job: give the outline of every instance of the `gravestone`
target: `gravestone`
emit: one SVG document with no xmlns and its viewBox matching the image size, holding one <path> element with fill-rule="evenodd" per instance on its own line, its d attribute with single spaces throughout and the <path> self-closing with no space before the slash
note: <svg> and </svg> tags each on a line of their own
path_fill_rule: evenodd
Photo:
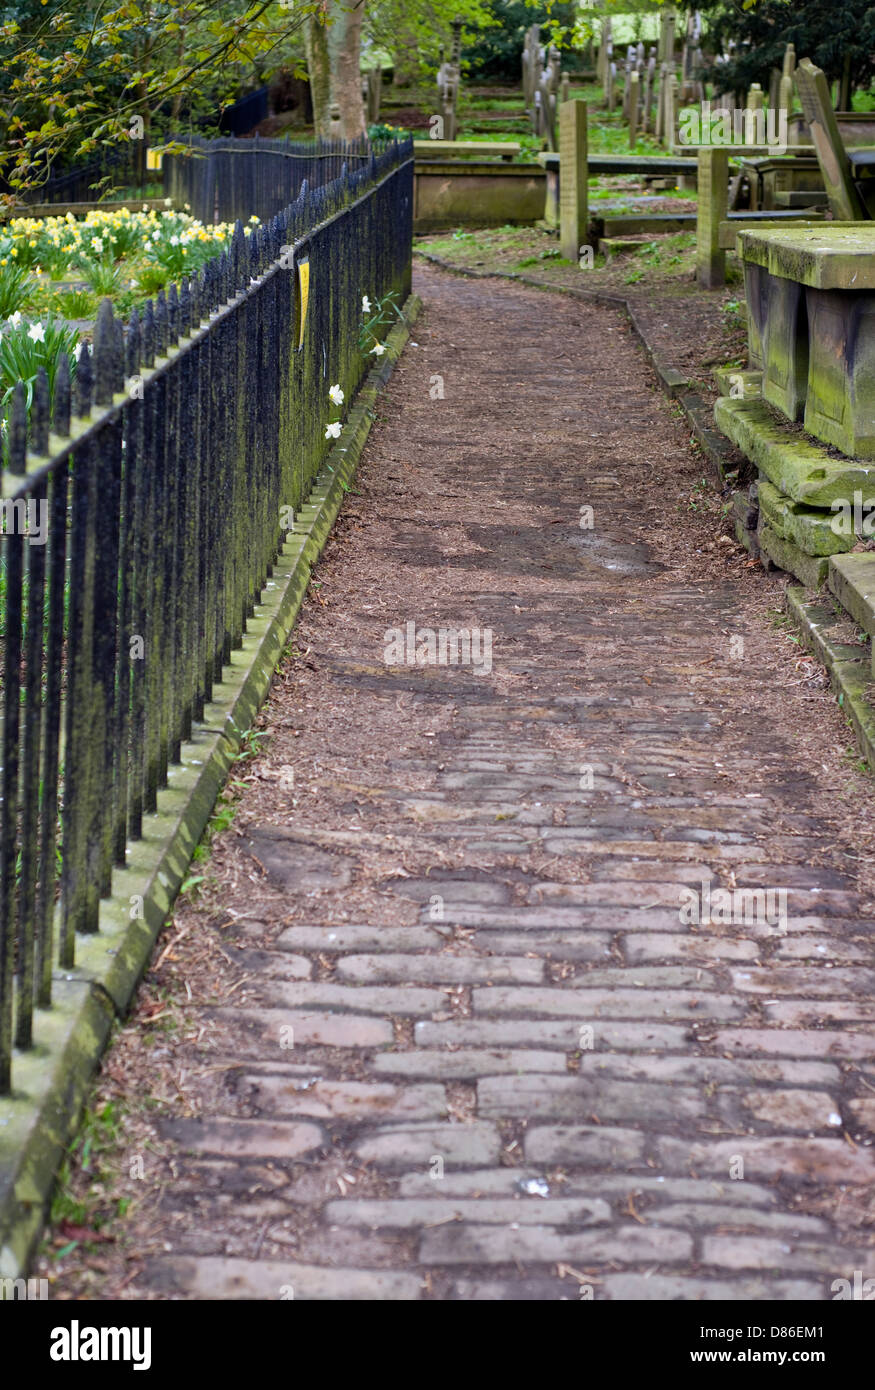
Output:
<svg viewBox="0 0 875 1390">
<path fill-rule="evenodd" d="M 560 198 L 560 243 L 562 255 L 578 263 L 581 247 L 588 241 L 588 220 L 587 105 L 583 100 L 575 99 L 563 104 L 559 110 Z"/>
<path fill-rule="evenodd" d="M 642 129 L 649 134 L 653 131 L 653 98 L 656 60 L 655 55 L 655 49 L 651 48 L 650 54 L 645 73 L 643 104 L 643 112 Z"/>
<path fill-rule="evenodd" d="M 660 66 L 660 75 L 657 93 L 655 135 L 656 140 L 660 142 L 664 141 L 665 125 L 665 114 L 669 66 L 664 60 Z"/>
<path fill-rule="evenodd" d="M 379 123 L 381 98 L 382 70 L 379 66 L 366 71 L 363 94 L 365 101 L 368 125 L 373 125 Z"/>
<path fill-rule="evenodd" d="M 698 283 L 704 288 L 716 288 L 725 284 L 725 253 L 720 247 L 719 238 L 720 222 L 726 219 L 728 207 L 728 155 L 725 148 L 710 146 L 698 150 L 698 197 L 696 262 Z"/>
<path fill-rule="evenodd" d="M 633 149 L 637 141 L 638 132 L 640 76 L 638 71 L 634 70 L 630 75 L 630 86 L 628 120 L 629 124 L 629 147 Z"/>
<path fill-rule="evenodd" d="M 788 118 L 792 110 L 794 91 L 794 73 L 796 65 L 794 44 L 787 44 L 785 51 L 783 70 L 779 85 L 778 107 L 780 111 L 786 111 Z"/>
<path fill-rule="evenodd" d="M 820 167 L 833 216 L 837 219 L 847 221 L 866 220 L 867 214 L 851 176 L 850 165 L 841 137 L 830 98 L 827 81 L 823 71 L 806 58 L 802 60 L 795 70 L 795 81 Z"/>
<path fill-rule="evenodd" d="M 616 86 L 617 72 L 616 63 L 611 60 L 609 71 L 608 96 L 608 113 L 614 113 L 616 102 Z"/>
</svg>

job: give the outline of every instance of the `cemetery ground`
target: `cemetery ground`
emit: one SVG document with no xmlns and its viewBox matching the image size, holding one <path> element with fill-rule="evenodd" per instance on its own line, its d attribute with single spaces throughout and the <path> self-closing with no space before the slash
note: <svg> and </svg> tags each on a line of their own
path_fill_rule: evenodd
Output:
<svg viewBox="0 0 875 1390">
<path fill-rule="evenodd" d="M 871 953 L 874 824 L 870 781 L 822 672 L 795 641 L 782 611 L 782 584 L 740 550 L 677 407 L 661 395 L 626 319 L 614 309 L 494 278 L 470 280 L 418 262 L 414 286 L 426 306 L 380 405 L 378 419 L 264 710 L 250 734 L 131 1012 L 106 1056 L 80 1137 L 65 1167 L 38 1269 L 56 1298 L 308 1297 L 327 1298 L 829 1298 L 832 1281 L 872 1267 L 875 1088 Z M 410 622 L 493 632 L 491 668 L 386 665 L 385 632 Z M 722 888 L 777 887 L 788 893 L 786 921 L 683 926 L 677 895 L 710 879 Z"/>
</svg>

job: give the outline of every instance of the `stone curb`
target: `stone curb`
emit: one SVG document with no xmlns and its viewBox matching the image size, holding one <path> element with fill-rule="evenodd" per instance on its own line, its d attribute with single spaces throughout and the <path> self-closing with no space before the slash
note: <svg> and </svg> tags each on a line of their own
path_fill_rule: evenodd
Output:
<svg viewBox="0 0 875 1390">
<path fill-rule="evenodd" d="M 375 415 L 373 408 L 409 338 L 410 328 L 422 308 L 419 296 L 411 295 L 386 341 L 387 353 L 370 371 L 354 401 L 342 431 L 295 522 L 239 650 L 234 652 L 190 741 L 183 745 L 179 764 L 171 765 L 168 787 L 158 792 L 158 812 L 144 817 L 143 838 L 129 845 L 127 866 L 114 872 L 112 896 L 101 902 L 98 933 L 77 937 L 77 964 L 71 971 L 55 971 L 53 1007 L 39 1012 L 36 1047 L 15 1057 L 14 1094 L 0 1100 L 0 1278 L 22 1278 L 34 1255 L 60 1163 L 76 1129 L 92 1076 L 110 1038 L 113 1023 L 127 1008 L 184 878 L 244 734 L 266 697 L 275 668 L 291 632 L 315 566 L 354 474 Z"/>
<path fill-rule="evenodd" d="M 790 585 L 785 592 L 788 612 L 795 623 L 805 644 L 826 669 L 840 705 L 853 727 L 858 745 L 870 768 L 875 770 L 875 709 L 867 696 L 872 683 L 869 657 L 854 647 L 836 642 L 828 632 L 839 620 L 837 599 L 813 599 L 806 588 Z"/>
</svg>

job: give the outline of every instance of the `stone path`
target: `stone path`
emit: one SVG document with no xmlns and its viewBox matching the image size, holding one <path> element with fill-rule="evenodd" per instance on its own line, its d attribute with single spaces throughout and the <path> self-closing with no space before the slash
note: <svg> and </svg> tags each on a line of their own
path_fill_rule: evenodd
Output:
<svg viewBox="0 0 875 1390">
<path fill-rule="evenodd" d="M 210 1085 L 192 1115 L 160 1120 L 168 1167 L 153 1214 L 165 1242 L 128 1289 L 129 1296 L 414 1299 L 832 1298 L 831 1281 L 875 1269 L 871 1216 L 875 1087 L 871 929 L 854 876 L 854 850 L 835 840 L 830 796 L 818 788 L 793 733 L 824 718 L 824 757 L 836 727 L 826 699 L 787 679 L 775 653 L 783 639 L 745 607 L 741 588 L 647 545 L 695 464 L 667 405 L 651 390 L 640 355 L 616 314 L 497 283 L 471 283 L 429 270 L 417 278 L 427 311 L 391 387 L 361 475 L 296 638 L 298 657 L 274 691 L 264 724 L 272 736 L 244 792 L 233 830 L 217 840 L 213 866 L 240 988 L 218 1007 L 195 996 L 190 1017 L 211 1044 Z M 491 667 L 385 665 L 385 632 L 406 626 L 492 630 Z M 682 922 L 680 894 L 718 888 L 787 891 L 755 906 L 753 921 Z"/>
</svg>

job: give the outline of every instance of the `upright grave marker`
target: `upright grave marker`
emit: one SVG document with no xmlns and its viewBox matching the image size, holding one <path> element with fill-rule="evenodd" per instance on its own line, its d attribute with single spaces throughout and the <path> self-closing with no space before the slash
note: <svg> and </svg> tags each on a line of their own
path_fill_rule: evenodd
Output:
<svg viewBox="0 0 875 1390">
<path fill-rule="evenodd" d="M 587 106 L 584 100 L 575 99 L 562 104 L 559 111 L 560 181 L 560 243 L 562 255 L 578 263 L 581 246 L 586 243 L 588 234 L 587 197 L 588 187 L 587 132 Z"/>
<path fill-rule="evenodd" d="M 634 149 L 637 140 L 638 130 L 640 75 L 636 69 L 630 75 L 629 107 L 628 111 L 629 133 L 629 146 Z"/>
<path fill-rule="evenodd" d="M 715 288 L 725 284 L 725 252 L 719 247 L 719 225 L 728 215 L 728 154 L 725 148 L 710 146 L 698 150 L 698 198 L 696 263 L 698 284 L 705 288 Z"/>
</svg>

